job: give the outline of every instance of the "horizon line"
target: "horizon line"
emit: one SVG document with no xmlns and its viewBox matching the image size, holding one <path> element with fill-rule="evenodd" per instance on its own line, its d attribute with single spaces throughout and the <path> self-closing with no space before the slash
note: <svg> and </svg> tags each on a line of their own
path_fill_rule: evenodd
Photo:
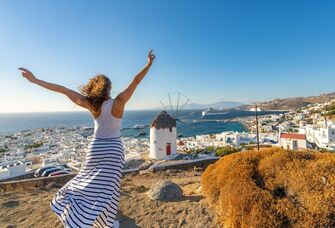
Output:
<svg viewBox="0 0 335 228">
<path fill-rule="evenodd" d="M 33 111 L 23 112 L 25 111 L 19 112 L 0 112 L 0 116 L 2 114 L 26 114 L 43 113 L 55 113 L 60 112 L 58 113 L 65 112 L 86 112 L 90 113 L 90 111 L 88 110 L 66 110 L 60 111 L 54 110 L 56 111 Z M 157 109 L 154 108 L 150 109 L 131 109 L 125 110 L 125 112 L 130 111 L 162 111 L 165 109 Z M 201 109 L 182 109 L 185 110 L 191 111 L 198 110 L 203 110 Z M 171 110 L 167 110 L 165 111 L 169 111 Z"/>
</svg>

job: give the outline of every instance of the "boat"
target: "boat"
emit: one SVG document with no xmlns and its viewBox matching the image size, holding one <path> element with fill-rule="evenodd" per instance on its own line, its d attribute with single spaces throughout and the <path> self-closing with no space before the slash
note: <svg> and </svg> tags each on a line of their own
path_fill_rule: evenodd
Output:
<svg viewBox="0 0 335 228">
<path fill-rule="evenodd" d="M 145 125 L 141 125 L 137 124 L 133 126 L 132 129 L 143 129 L 147 127 Z"/>
<path fill-rule="evenodd" d="M 211 116 L 209 117 L 219 116 L 223 116 L 228 114 L 228 111 L 227 110 L 223 110 L 210 108 L 211 109 L 209 109 L 202 111 L 202 117 L 205 118 L 203 117 L 207 117 Z"/>
<path fill-rule="evenodd" d="M 142 131 L 138 133 L 134 136 L 137 137 L 146 135 L 146 132 L 144 131 Z"/>
<path fill-rule="evenodd" d="M 249 111 L 254 112 L 256 112 L 256 108 L 253 108 L 249 109 Z M 263 110 L 259 107 L 257 107 L 257 111 L 260 112 Z"/>
</svg>

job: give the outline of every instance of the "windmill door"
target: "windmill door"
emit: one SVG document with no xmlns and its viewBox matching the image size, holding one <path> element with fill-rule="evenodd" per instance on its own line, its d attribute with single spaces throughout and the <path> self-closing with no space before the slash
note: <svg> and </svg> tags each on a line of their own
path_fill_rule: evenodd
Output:
<svg viewBox="0 0 335 228">
<path fill-rule="evenodd" d="M 167 156 L 171 154 L 171 143 L 167 143 L 166 146 L 166 154 Z"/>
</svg>

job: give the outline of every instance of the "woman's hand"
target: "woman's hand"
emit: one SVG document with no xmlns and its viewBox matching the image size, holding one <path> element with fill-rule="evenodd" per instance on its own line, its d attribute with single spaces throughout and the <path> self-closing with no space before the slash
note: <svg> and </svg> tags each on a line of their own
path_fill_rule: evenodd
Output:
<svg viewBox="0 0 335 228">
<path fill-rule="evenodd" d="M 112 111 L 112 115 L 118 118 L 122 118 L 122 116 L 124 111 L 125 105 L 131 97 L 137 87 L 143 79 L 149 70 L 156 56 L 152 54 L 153 50 L 150 50 L 149 54 L 148 55 L 148 64 L 135 76 L 133 80 L 127 88 L 116 96 L 115 101 L 113 104 Z"/>
<path fill-rule="evenodd" d="M 153 50 L 150 50 L 148 56 L 148 65 L 152 65 L 153 62 L 155 58 L 155 56 L 156 55 L 152 54 Z"/>
<path fill-rule="evenodd" d="M 33 83 L 37 81 L 37 79 L 33 74 L 33 73 L 28 70 L 24 68 L 17 68 L 22 71 L 22 73 L 21 71 L 23 77 L 24 77 L 28 80 Z"/>
</svg>

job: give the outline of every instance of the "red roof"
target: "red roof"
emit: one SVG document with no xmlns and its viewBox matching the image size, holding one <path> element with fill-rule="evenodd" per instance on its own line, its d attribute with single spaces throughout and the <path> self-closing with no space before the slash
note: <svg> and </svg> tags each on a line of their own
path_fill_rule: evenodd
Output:
<svg viewBox="0 0 335 228">
<path fill-rule="evenodd" d="M 179 141 L 178 144 L 180 146 L 184 146 L 185 144 L 183 141 Z"/>
<path fill-rule="evenodd" d="M 291 133 L 282 133 L 280 137 L 280 138 L 295 139 L 300 139 L 305 140 L 306 138 L 307 137 L 303 134 Z"/>
</svg>

